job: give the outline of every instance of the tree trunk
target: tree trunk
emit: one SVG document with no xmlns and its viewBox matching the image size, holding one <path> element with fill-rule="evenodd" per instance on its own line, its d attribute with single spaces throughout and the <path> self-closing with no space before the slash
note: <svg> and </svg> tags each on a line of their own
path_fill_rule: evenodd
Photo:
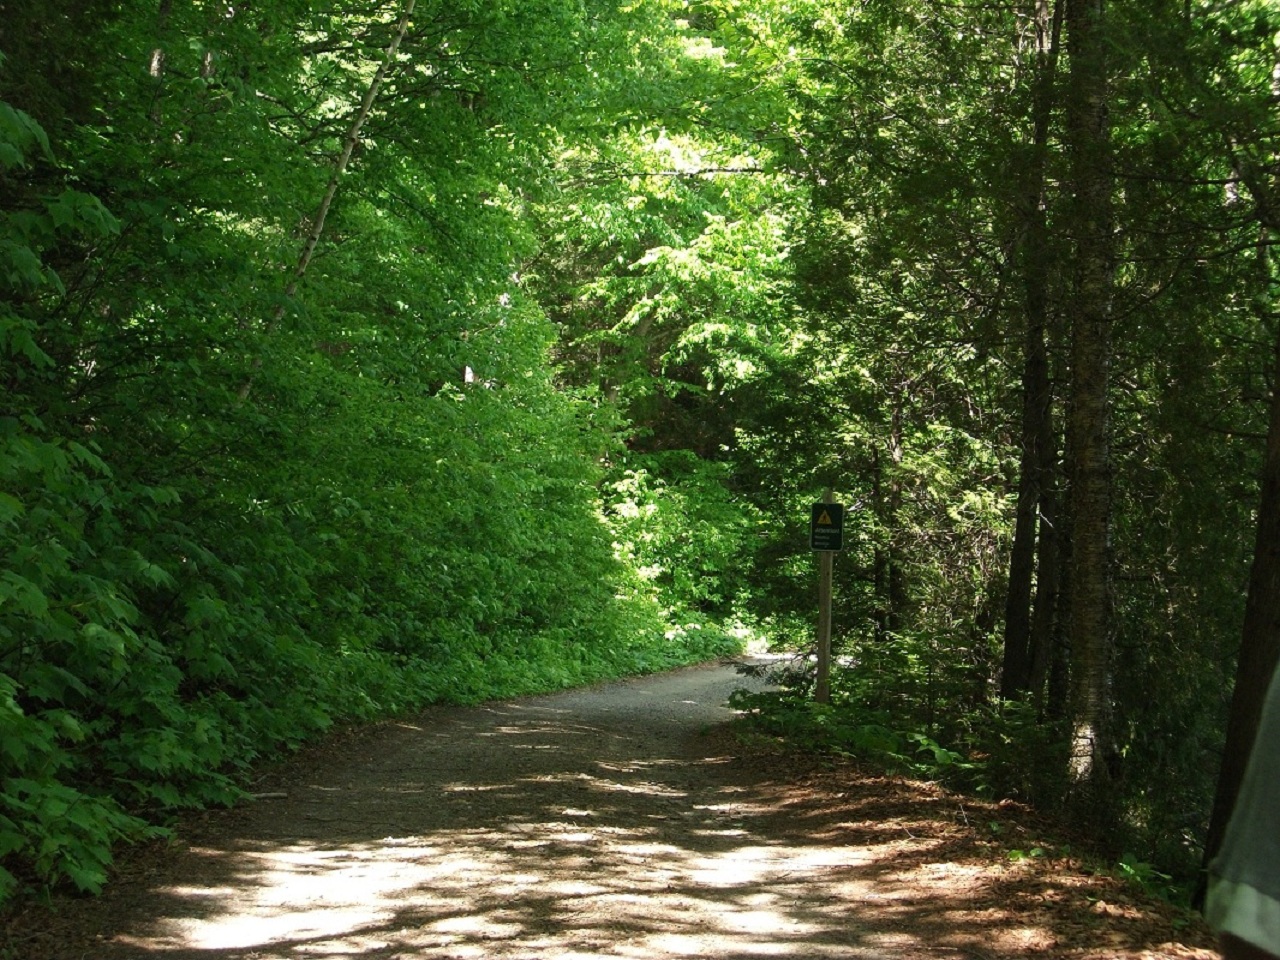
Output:
<svg viewBox="0 0 1280 960">
<path fill-rule="evenodd" d="M 1072 738 L 1069 770 L 1081 808 L 1090 809 L 1107 800 L 1111 694 L 1110 681 L 1113 628 L 1110 533 L 1111 519 L 1110 405 L 1108 388 L 1111 347 L 1111 310 L 1114 268 L 1112 225 L 1112 176 L 1110 171 L 1107 75 L 1103 0 L 1067 0 L 1067 40 L 1071 66 L 1067 97 L 1066 128 L 1073 194 L 1074 292 L 1071 317 L 1072 361 L 1070 399 L 1072 532 L 1071 679 Z"/>
<path fill-rule="evenodd" d="M 1048 243 L 1044 196 L 1049 134 L 1054 99 L 1061 5 L 1055 0 L 1051 12 L 1048 0 L 1036 0 L 1036 44 L 1032 112 L 1033 135 L 1022 200 L 1019 250 L 1024 288 L 1026 331 L 1024 347 L 1022 442 L 1018 500 L 1005 615 L 1004 654 L 1000 693 L 1004 699 L 1021 698 L 1031 687 L 1035 658 L 1032 639 L 1032 592 L 1036 569 L 1038 527 L 1040 539 L 1045 536 L 1042 508 L 1045 494 L 1053 480 L 1051 393 L 1046 335 L 1049 300 Z M 1037 592 L 1037 609 L 1043 609 L 1046 597 Z"/>
<path fill-rule="evenodd" d="M 1050 474 L 1041 491 L 1038 546 L 1037 544 L 1037 577 L 1029 644 L 1030 654 L 1029 688 L 1037 702 L 1043 697 L 1054 652 L 1056 615 L 1059 608 L 1061 543 L 1058 530 L 1057 497 L 1051 473 L 1055 467 L 1051 442 L 1046 445 L 1048 464 L 1046 473 Z"/>
<path fill-rule="evenodd" d="M 882 649 L 887 640 L 890 627 L 889 614 L 890 610 L 889 585 L 890 552 L 885 542 L 890 528 L 884 495 L 883 461 L 878 447 L 872 446 L 872 503 L 880 529 L 874 541 L 873 570 L 875 637 L 877 648 Z"/>
<path fill-rule="evenodd" d="M 884 443 L 886 458 L 878 448 L 873 449 L 872 496 L 879 527 L 874 554 L 874 574 L 876 605 L 875 617 L 877 642 L 882 644 L 901 631 L 904 625 L 908 591 L 905 571 L 901 559 L 901 541 L 900 514 L 904 494 L 901 470 L 904 458 L 902 416 L 903 399 L 901 388 L 895 386 L 888 399 L 891 404 L 889 431 Z"/>
<path fill-rule="evenodd" d="M 887 556 L 887 573 L 888 605 L 887 628 L 890 634 L 900 634 L 905 624 L 908 593 L 906 575 L 901 554 L 902 533 L 900 516 L 904 494 L 902 471 L 904 457 L 902 416 L 903 399 L 900 392 L 895 388 L 894 406 L 892 411 L 889 449 L 892 473 L 888 483 L 887 526 L 888 539 Z"/>
<path fill-rule="evenodd" d="M 1033 629 L 1047 631 L 1044 669 L 1047 674 L 1043 688 L 1044 692 L 1040 715 L 1055 721 L 1063 721 L 1069 714 L 1071 642 L 1070 629 L 1072 602 L 1072 556 L 1070 498 L 1062 498 L 1066 501 L 1055 499 L 1056 514 L 1052 537 L 1054 556 L 1050 561 L 1054 578 L 1053 614 L 1038 611 Z M 1072 458 L 1068 439 L 1067 448 L 1064 452 L 1064 460 L 1070 462 Z M 1050 543 L 1042 540 L 1042 551 L 1049 549 Z"/>
</svg>

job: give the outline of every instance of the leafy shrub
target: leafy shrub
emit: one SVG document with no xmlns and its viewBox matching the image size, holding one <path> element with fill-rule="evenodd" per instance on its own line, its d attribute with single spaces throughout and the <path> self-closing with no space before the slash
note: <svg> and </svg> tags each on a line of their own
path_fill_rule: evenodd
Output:
<svg viewBox="0 0 1280 960">
<path fill-rule="evenodd" d="M 938 743 L 931 735 L 906 723 L 907 718 L 870 706 L 859 698 L 835 693 L 839 690 L 849 691 L 851 685 L 834 682 L 831 703 L 823 704 L 811 700 L 812 672 L 808 664 L 789 664 L 772 676 L 781 689 L 755 693 L 738 690 L 731 699 L 731 706 L 743 712 L 751 726 L 810 752 L 833 754 L 863 761 L 885 769 L 926 778 L 949 781 L 968 780 L 980 774 L 982 763 Z M 832 679 L 847 675 L 848 671 L 837 671 Z"/>
<path fill-rule="evenodd" d="M 634 572 L 617 557 L 597 501 L 595 444 L 581 407 L 556 389 L 545 366 L 549 327 L 537 311 L 508 312 L 495 293 L 509 284 L 509 262 L 499 257 L 491 282 L 463 275 L 458 287 L 492 283 L 492 385 L 410 391 L 398 380 L 314 354 L 327 317 L 323 306 L 267 344 L 246 342 L 239 317 L 263 306 L 227 292 L 260 289 L 248 266 L 263 253 L 223 220 L 124 197 L 131 219 L 122 277 L 93 276 L 93 291 L 119 286 L 92 309 L 87 333 L 64 317 L 66 287 L 47 263 L 93 263 L 93 245 L 115 235 L 116 223 L 97 200 L 72 190 L 47 197 L 12 175 L 52 152 L 41 128 L 22 112 L 0 104 L 0 185 L 13 188 L 0 203 L 0 381 L 9 389 L 0 420 L 0 901 L 21 887 L 66 883 L 89 892 L 102 887 L 115 844 L 152 835 L 178 809 L 235 802 L 250 765 L 339 722 L 399 713 L 438 701 L 463 702 L 535 692 L 708 658 L 728 647 L 731 637 L 701 622 L 672 625 Z M 256 353 L 254 404 L 235 397 Z M 357 303 L 341 320 L 364 323 L 371 306 Z M 370 350 L 377 363 L 406 361 Z M 340 302 L 340 276 L 326 292 Z M 119 320 L 122 302 L 138 319 Z M 149 271 L 163 263 L 165 285 Z"/>
<path fill-rule="evenodd" d="M 684 632 L 724 619 L 745 608 L 750 591 L 749 578 L 758 515 L 746 501 L 733 495 L 727 487 L 729 471 L 724 465 L 702 460 L 689 451 L 671 451 L 661 454 L 631 457 L 620 477 L 613 482 L 607 511 L 619 556 L 647 582 L 672 621 Z"/>
</svg>

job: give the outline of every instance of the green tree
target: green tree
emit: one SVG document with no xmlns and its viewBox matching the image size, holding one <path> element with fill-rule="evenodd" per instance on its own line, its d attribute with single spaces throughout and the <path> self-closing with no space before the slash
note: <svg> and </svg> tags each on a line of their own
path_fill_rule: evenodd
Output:
<svg viewBox="0 0 1280 960">
<path fill-rule="evenodd" d="M 625 80 L 614 70 L 637 16 L 599 3 L 413 4 L 392 8 L 279 0 L 250 6 L 7 4 L 0 98 L 17 105 L 0 113 L 3 417 L 0 678 L 5 749 L 0 761 L 0 889 L 63 878 L 89 890 L 101 883 L 112 843 L 177 807 L 233 800 L 238 779 L 256 757 L 294 744 L 340 717 L 372 716 L 442 699 L 466 700 L 546 688 L 711 655 L 726 638 L 672 635 L 658 603 L 616 553 L 602 516 L 599 418 L 588 400 L 558 383 L 550 358 L 555 333 L 523 274 L 538 248 L 528 209 L 553 182 L 552 148 L 570 128 L 585 132 L 601 97 Z"/>
</svg>

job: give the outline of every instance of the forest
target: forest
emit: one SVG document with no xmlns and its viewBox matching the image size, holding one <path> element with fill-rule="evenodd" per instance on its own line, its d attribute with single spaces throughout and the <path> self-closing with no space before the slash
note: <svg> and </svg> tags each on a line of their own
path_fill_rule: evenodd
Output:
<svg viewBox="0 0 1280 960">
<path fill-rule="evenodd" d="M 1280 646 L 1280 272 L 1280 9 L 1270 0 L 995 0 L 0 0 L 0 901 L 55 886 L 98 892 L 121 845 L 160 834 L 180 811 L 235 802 L 253 765 L 340 724 L 563 687 L 715 658 L 752 644 L 804 654 L 813 644 L 817 564 L 806 539 L 809 506 L 830 487 L 847 511 L 843 550 L 835 556 L 834 675 L 823 703 L 802 657 L 779 692 L 741 700 L 758 725 L 794 742 L 1055 812 L 1131 863 L 1190 885 L 1220 837 Z"/>
</svg>

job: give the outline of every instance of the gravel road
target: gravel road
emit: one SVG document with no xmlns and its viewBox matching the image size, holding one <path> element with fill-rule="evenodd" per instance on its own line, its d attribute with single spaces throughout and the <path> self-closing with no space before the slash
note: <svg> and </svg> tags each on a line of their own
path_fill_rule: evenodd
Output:
<svg viewBox="0 0 1280 960">
<path fill-rule="evenodd" d="M 389 960 L 541 960 L 851 958 L 978 960 L 1025 957 L 1210 959 L 1202 930 L 1193 944 L 1174 940 L 1173 919 L 1151 906 L 1098 918 L 1096 906 L 1117 898 L 1108 883 L 1042 863 L 1012 864 L 973 827 L 1003 816 L 924 785 L 798 768 L 777 751 L 746 751 L 727 731 L 729 692 L 748 681 L 725 664 L 555 695 L 467 708 L 433 709 L 411 722 L 381 724 L 324 742 L 268 775 L 254 804 L 205 816 L 183 826 L 180 842 L 132 859 L 103 897 L 30 908 L 7 925 L 9 960 L 334 960 L 355 957 Z M 1002 842 L 1025 842 L 1008 826 Z"/>
</svg>

